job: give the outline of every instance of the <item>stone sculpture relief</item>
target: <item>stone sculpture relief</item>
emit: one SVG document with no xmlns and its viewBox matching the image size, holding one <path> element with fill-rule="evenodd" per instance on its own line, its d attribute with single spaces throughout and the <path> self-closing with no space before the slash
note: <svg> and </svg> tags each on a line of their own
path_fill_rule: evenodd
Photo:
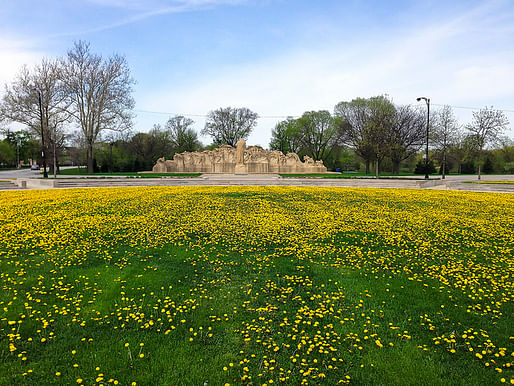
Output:
<svg viewBox="0 0 514 386">
<path fill-rule="evenodd" d="M 285 155 L 279 151 L 268 151 L 259 146 L 250 146 L 246 148 L 245 140 L 240 139 L 237 143 L 235 148 L 226 144 L 213 150 L 200 152 L 187 152 L 175 154 L 173 160 L 167 160 L 163 158 L 158 159 L 152 170 L 155 173 L 211 173 L 242 174 L 271 173 L 323 173 L 328 172 L 322 161 L 314 161 L 310 156 L 303 156 L 305 162 L 302 162 L 296 153 L 289 153 Z"/>
</svg>

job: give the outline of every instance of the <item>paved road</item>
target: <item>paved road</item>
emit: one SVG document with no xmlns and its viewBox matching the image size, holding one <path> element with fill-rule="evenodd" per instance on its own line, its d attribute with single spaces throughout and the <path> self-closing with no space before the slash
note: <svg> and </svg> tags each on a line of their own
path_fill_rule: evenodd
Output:
<svg viewBox="0 0 514 386">
<path fill-rule="evenodd" d="M 20 169 L 18 170 L 17 170 L 0 171 L 0 179 L 6 179 L 27 178 L 35 178 L 39 177 L 40 173 L 39 171 L 35 171 L 28 169 Z"/>
<path fill-rule="evenodd" d="M 499 192 L 514 193 L 514 184 L 486 184 L 466 183 L 472 181 L 477 181 L 477 177 L 469 175 L 461 176 L 448 176 L 446 180 L 434 181 L 425 186 L 422 180 L 410 178 L 395 179 L 391 178 L 375 179 L 333 179 L 311 178 L 282 178 L 277 174 L 251 175 L 205 174 L 198 178 L 127 178 L 118 176 L 106 178 L 83 178 L 83 176 L 59 176 L 56 181 L 51 177 L 47 180 L 42 180 L 39 171 L 26 170 L 0 171 L 0 181 L 19 178 L 32 179 L 27 181 L 27 187 L 35 189 L 91 187 L 152 186 L 188 186 L 203 185 L 228 186 L 232 185 L 289 186 L 325 186 L 415 189 L 423 188 L 447 190 L 445 189 L 490 192 Z M 481 181 L 514 181 L 514 175 L 484 175 Z M 11 183 L 5 182 L 0 186 L 0 190 L 14 188 L 14 179 Z"/>
<path fill-rule="evenodd" d="M 28 178 L 36 178 L 43 177 L 39 170 L 21 169 L 16 169 L 14 170 L 0 171 L 0 180 L 5 179 Z M 77 166 L 62 166 L 61 169 L 75 168 Z M 53 175 L 49 174 L 49 178 L 53 178 Z"/>
</svg>

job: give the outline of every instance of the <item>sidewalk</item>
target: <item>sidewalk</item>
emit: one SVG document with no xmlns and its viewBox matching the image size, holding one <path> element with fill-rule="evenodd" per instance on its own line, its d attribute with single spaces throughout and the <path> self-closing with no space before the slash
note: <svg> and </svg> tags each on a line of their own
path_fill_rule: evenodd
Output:
<svg viewBox="0 0 514 386">
<path fill-rule="evenodd" d="M 343 179 L 301 178 L 289 178 L 281 177 L 277 174 L 250 174 L 244 175 L 222 174 L 205 174 L 199 177 L 193 178 L 180 177 L 146 178 L 107 177 L 103 178 L 64 177 L 44 179 L 38 178 L 20 178 L 10 181 L 10 185 L 3 184 L 5 189 L 12 189 L 13 185 L 23 189 L 81 188 L 98 187 L 126 187 L 149 186 L 302 186 L 376 188 L 417 189 L 460 190 L 482 192 L 493 192 L 514 193 L 514 183 L 506 184 L 470 183 L 477 181 L 475 176 L 448 176 L 445 180 L 403 179 L 386 178 L 380 179 L 369 178 Z M 482 181 L 509 181 L 514 182 L 514 175 L 488 175 L 483 177 Z M 4 189 L 0 184 L 0 190 Z"/>
</svg>

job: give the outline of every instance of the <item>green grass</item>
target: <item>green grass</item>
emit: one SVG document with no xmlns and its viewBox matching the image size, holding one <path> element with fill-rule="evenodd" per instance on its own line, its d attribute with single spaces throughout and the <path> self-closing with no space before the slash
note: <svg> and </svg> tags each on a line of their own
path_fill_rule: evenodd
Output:
<svg viewBox="0 0 514 386">
<path fill-rule="evenodd" d="M 333 179 L 374 179 L 375 175 L 360 173 L 308 173 L 304 174 L 298 173 L 299 174 L 287 173 L 281 173 L 280 176 L 286 178 L 310 178 Z M 403 179 L 414 180 L 418 179 L 420 180 L 425 178 L 419 175 L 409 174 L 392 175 L 389 173 L 381 173 L 380 179 Z M 430 179 L 440 179 L 440 176 L 430 176 Z"/>
<path fill-rule="evenodd" d="M 467 183 L 484 184 L 514 184 L 514 181 L 464 181 Z"/>
<path fill-rule="evenodd" d="M 148 178 L 171 177 L 198 177 L 203 173 L 155 173 L 123 172 L 101 173 L 87 173 L 86 168 L 70 168 L 68 169 L 61 169 L 60 175 L 71 175 L 75 176 L 77 175 L 86 177 L 105 176 L 125 176 L 135 178 Z"/>
<path fill-rule="evenodd" d="M 6 168 L 0 167 L 0 172 L 3 171 L 12 171 L 19 170 L 30 169 L 30 166 L 24 166 L 20 168 L 13 167 L 9 168 Z"/>
<path fill-rule="evenodd" d="M 32 385 L 37 384 L 101 384 L 113 379 L 124 385 L 237 384 L 300 384 L 304 379 L 310 384 L 333 384 L 350 379 L 355 384 L 489 385 L 512 379 L 513 326 L 514 322 L 512 259 L 514 198 L 504 195 L 431 191 L 274 187 L 156 187 L 150 188 L 78 189 L 43 191 L 0 192 L 0 370 L 0 384 Z M 474 356 L 484 350 L 483 359 Z"/>
</svg>

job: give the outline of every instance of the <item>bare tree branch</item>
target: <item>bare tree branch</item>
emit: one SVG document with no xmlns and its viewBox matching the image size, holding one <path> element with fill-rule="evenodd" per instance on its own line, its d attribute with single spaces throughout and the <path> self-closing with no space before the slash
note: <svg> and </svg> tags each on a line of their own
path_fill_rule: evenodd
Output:
<svg viewBox="0 0 514 386">
<path fill-rule="evenodd" d="M 104 130 L 125 130 L 131 127 L 133 116 L 131 112 L 134 106 L 134 101 L 131 95 L 133 83 L 135 83 L 130 74 L 130 70 L 124 57 L 115 54 L 106 60 L 100 56 L 90 52 L 90 45 L 86 42 L 80 41 L 75 43 L 74 48 L 68 52 L 67 58 L 61 61 L 63 72 L 63 90 L 69 102 L 69 111 L 79 125 L 84 135 L 88 150 L 87 154 L 88 172 L 93 172 L 93 148 L 99 134 Z"/>
</svg>

